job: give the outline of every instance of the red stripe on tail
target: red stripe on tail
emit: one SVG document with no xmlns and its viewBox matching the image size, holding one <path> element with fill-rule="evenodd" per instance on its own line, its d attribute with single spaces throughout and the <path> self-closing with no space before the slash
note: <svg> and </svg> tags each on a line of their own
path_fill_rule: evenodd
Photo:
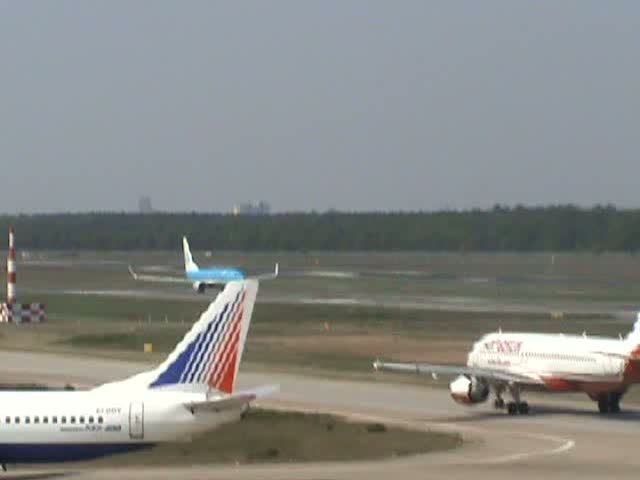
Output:
<svg viewBox="0 0 640 480">
<path fill-rule="evenodd" d="M 219 387 L 220 379 L 225 376 L 226 376 L 229 371 L 235 372 L 235 363 L 230 364 L 230 354 L 237 352 L 241 319 L 243 315 L 243 309 L 241 309 L 235 319 L 229 335 L 217 353 L 215 361 L 212 364 L 211 369 L 207 383 L 212 387 L 217 388 Z"/>
<path fill-rule="evenodd" d="M 207 384 L 212 388 L 216 388 L 227 393 L 232 392 L 236 368 L 237 354 L 237 348 L 244 310 L 244 305 L 245 293 L 243 293 L 239 305 L 240 307 L 228 328 L 226 337 L 216 350 L 209 365 L 207 376 Z"/>
</svg>

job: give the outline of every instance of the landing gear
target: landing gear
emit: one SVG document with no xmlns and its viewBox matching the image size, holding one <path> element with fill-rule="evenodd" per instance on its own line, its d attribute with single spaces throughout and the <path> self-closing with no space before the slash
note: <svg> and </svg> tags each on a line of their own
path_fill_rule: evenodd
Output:
<svg viewBox="0 0 640 480">
<path fill-rule="evenodd" d="M 509 415 L 518 415 L 516 414 L 527 415 L 529 412 L 529 406 L 527 402 L 508 402 L 507 405 L 507 411 Z"/>
<path fill-rule="evenodd" d="M 527 402 L 520 401 L 520 392 L 516 385 L 509 387 L 510 393 L 513 399 L 512 402 L 507 403 L 507 411 L 509 415 L 527 415 L 529 412 L 529 406 Z M 504 403 L 499 395 L 496 401 L 500 400 Z"/>
<path fill-rule="evenodd" d="M 602 394 L 600 395 L 599 395 L 597 400 L 598 404 L 598 409 L 601 414 L 605 414 L 609 412 L 609 408 L 608 395 L 606 394 Z"/>
<path fill-rule="evenodd" d="M 529 412 L 529 406 L 527 402 L 520 402 L 518 405 L 518 413 L 522 415 L 527 415 Z"/>
<path fill-rule="evenodd" d="M 1 467 L 3 471 L 3 472 L 7 472 L 7 468 L 5 463 L 3 463 L 2 462 Z"/>
<path fill-rule="evenodd" d="M 623 393 L 615 392 L 611 393 L 605 393 L 597 395 L 598 409 L 601 414 L 614 413 L 620 413 L 620 401 Z"/>
<path fill-rule="evenodd" d="M 502 398 L 505 388 L 503 385 L 497 385 L 493 387 L 493 388 L 495 396 L 494 405 L 493 403 L 495 410 L 500 410 L 505 409 L 506 405 L 504 399 Z"/>
</svg>

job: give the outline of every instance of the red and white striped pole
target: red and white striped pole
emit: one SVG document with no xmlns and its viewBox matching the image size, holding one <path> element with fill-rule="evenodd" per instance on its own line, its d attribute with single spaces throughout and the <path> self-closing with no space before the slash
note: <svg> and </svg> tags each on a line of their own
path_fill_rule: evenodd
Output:
<svg viewBox="0 0 640 480">
<path fill-rule="evenodd" d="M 15 303 L 16 297 L 16 262 L 14 232 L 13 226 L 9 231 L 9 248 L 7 262 L 7 304 L 11 304 Z"/>
</svg>

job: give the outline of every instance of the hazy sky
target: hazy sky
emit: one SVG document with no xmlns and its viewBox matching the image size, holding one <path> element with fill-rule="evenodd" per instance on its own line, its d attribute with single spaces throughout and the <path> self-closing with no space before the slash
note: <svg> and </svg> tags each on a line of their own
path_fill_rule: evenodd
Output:
<svg viewBox="0 0 640 480">
<path fill-rule="evenodd" d="M 0 0 L 0 212 L 37 212 L 136 209 L 139 195 L 149 194 L 158 210 L 226 211 L 239 201 L 265 198 L 276 211 L 319 209 L 370 210 L 488 207 L 494 204 L 609 203 L 640 207 L 640 1 L 454 1 L 293 0 L 289 1 L 10 1 Z"/>
</svg>

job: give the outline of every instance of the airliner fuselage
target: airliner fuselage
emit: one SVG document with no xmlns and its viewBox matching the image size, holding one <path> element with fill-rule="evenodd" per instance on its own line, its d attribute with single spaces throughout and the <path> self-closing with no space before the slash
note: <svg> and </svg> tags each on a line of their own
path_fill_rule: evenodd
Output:
<svg viewBox="0 0 640 480">
<path fill-rule="evenodd" d="M 218 411 L 203 411 L 196 415 L 187 407 L 190 403 L 204 401 L 205 395 L 155 391 L 148 391 L 129 397 L 123 392 L 103 392 L 98 390 L 82 392 L 14 392 L 0 393 L 0 463 L 47 462 L 82 460 L 146 448 L 162 442 L 181 440 L 189 440 L 191 436 L 212 429 L 221 424 L 238 419 L 243 411 L 240 407 Z"/>
<path fill-rule="evenodd" d="M 628 344 L 622 340 L 596 337 L 523 333 L 493 333 L 483 337 L 475 343 L 468 356 L 467 366 L 474 368 L 492 369 L 531 378 L 534 386 L 541 384 L 548 390 L 561 391 L 582 391 L 593 394 L 614 390 L 624 390 L 628 385 L 637 381 L 629 353 Z"/>
</svg>

